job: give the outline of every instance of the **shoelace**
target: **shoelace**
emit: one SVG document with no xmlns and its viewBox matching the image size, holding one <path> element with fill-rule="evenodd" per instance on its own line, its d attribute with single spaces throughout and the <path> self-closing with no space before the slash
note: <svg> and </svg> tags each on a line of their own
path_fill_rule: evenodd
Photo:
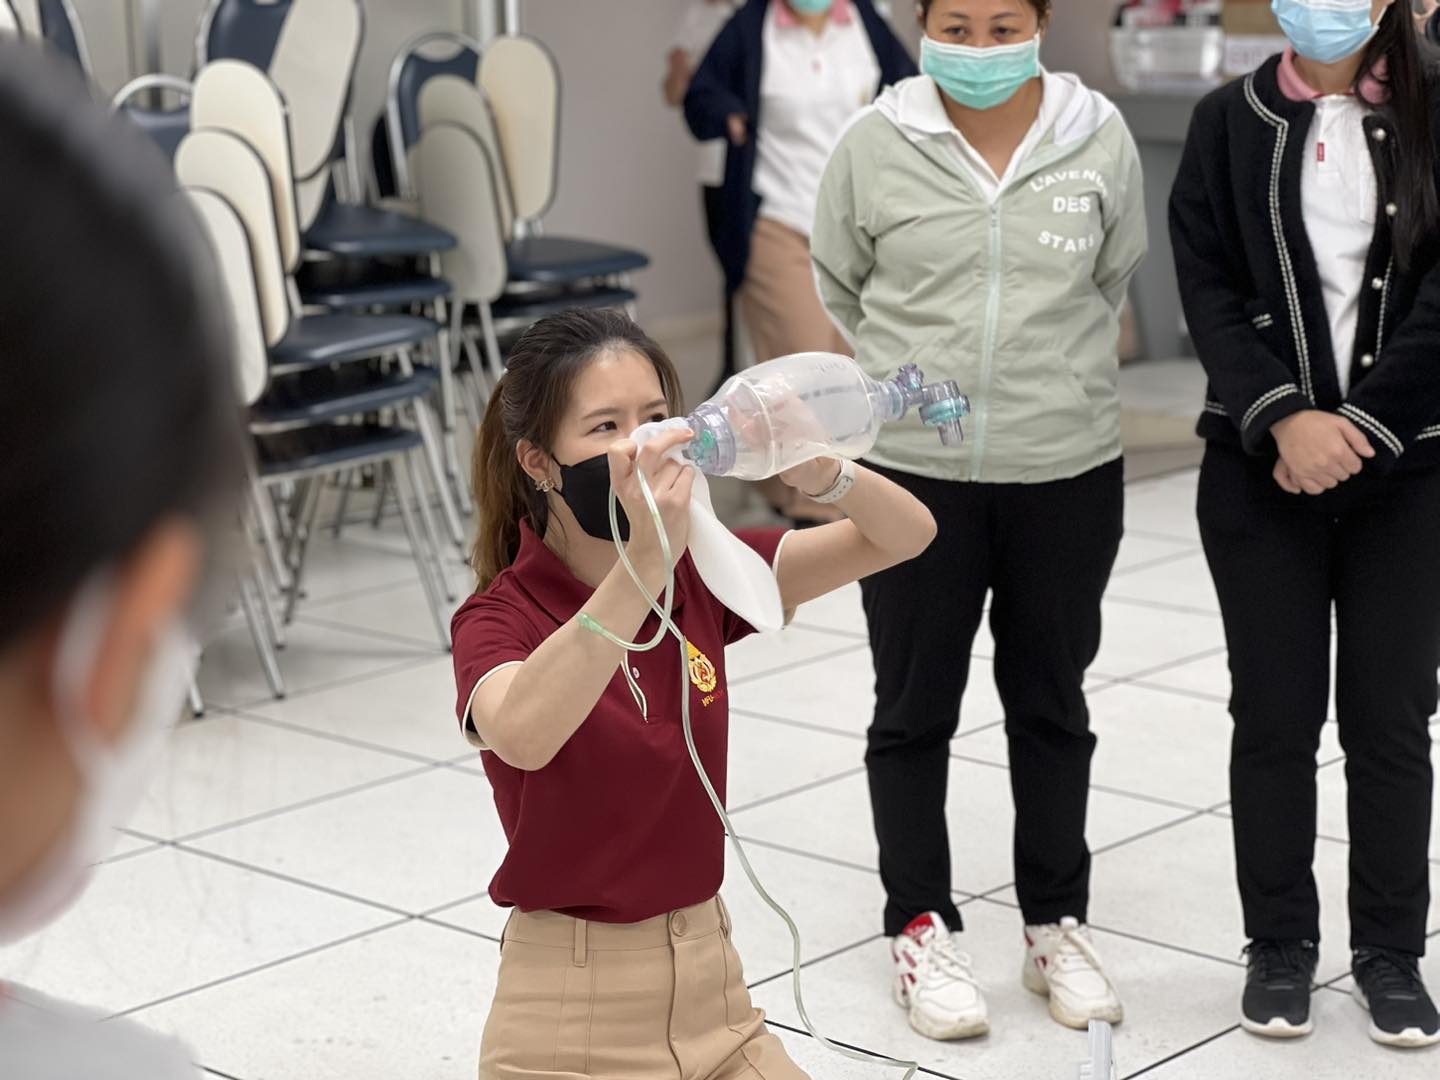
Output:
<svg viewBox="0 0 1440 1080">
<path fill-rule="evenodd" d="M 1097 951 L 1080 926 L 1061 929 L 1061 939 L 1055 954 L 1055 963 L 1057 967 L 1070 970 L 1086 965 L 1108 981 Z"/>
<path fill-rule="evenodd" d="M 1386 949 L 1364 950 L 1356 955 L 1354 969 L 1357 978 L 1363 970 L 1367 992 L 1384 995 L 1395 994 L 1424 994 L 1424 988 L 1416 961 L 1409 955 Z"/>
<path fill-rule="evenodd" d="M 935 936 L 925 950 L 925 956 L 929 967 L 947 978 L 960 981 L 972 986 L 977 985 L 973 970 L 973 964 L 970 956 L 959 949 L 951 936 L 947 933 L 936 932 Z"/>
<path fill-rule="evenodd" d="M 1301 943 L 1290 942 L 1256 941 L 1247 946 L 1244 952 L 1255 963 L 1259 980 L 1264 983 L 1274 982 L 1281 978 L 1306 978 L 1303 954 L 1305 946 Z"/>
</svg>

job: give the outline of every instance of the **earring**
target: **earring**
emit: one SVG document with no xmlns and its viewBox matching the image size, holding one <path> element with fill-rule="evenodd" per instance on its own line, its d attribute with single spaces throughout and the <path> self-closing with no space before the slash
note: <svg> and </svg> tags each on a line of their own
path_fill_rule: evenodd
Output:
<svg viewBox="0 0 1440 1080">
<path fill-rule="evenodd" d="M 536 482 L 535 489 L 542 494 L 547 494 L 554 489 L 554 484 L 549 478 Z"/>
</svg>

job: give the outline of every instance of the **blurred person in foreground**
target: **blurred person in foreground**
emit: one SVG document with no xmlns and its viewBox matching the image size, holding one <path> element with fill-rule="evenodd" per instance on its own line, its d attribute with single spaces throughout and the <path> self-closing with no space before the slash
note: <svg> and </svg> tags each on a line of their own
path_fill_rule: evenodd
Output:
<svg viewBox="0 0 1440 1080">
<path fill-rule="evenodd" d="M 6 257 L 0 263 L 0 704 L 0 948 L 30 938 L 73 904 L 143 792 L 146 776 L 182 708 L 196 656 L 187 627 L 223 525 L 233 522 L 232 483 L 240 474 L 238 415 L 223 337 L 203 290 L 213 279 L 162 159 L 142 136 L 105 115 L 71 74 L 23 46 L 0 44 L 0 227 Z M 198 1075 L 185 1048 L 124 1020 L 99 1024 L 100 1015 L 0 980 L 0 1076 L 8 1080 L 167 1080 Z"/>
</svg>

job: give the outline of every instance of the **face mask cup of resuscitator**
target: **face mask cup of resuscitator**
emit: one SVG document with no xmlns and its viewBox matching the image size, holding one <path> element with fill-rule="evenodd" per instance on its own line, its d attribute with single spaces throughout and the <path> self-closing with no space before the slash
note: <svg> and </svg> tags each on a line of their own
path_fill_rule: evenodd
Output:
<svg viewBox="0 0 1440 1080">
<path fill-rule="evenodd" d="M 969 402 L 953 381 L 927 385 L 917 365 L 906 365 L 895 379 L 881 384 L 865 375 L 851 358 L 814 352 L 782 358 L 759 365 L 728 380 L 719 392 L 686 419 L 645 425 L 631 436 L 641 443 L 674 425 L 690 426 L 698 436 L 680 455 L 704 474 L 763 479 L 822 455 L 859 457 L 873 446 L 881 425 L 917 411 L 922 422 L 937 429 L 943 446 L 959 446 L 963 441 L 962 419 L 969 413 Z M 905 1070 L 903 1080 L 912 1080 L 920 1064 L 841 1047 L 819 1032 L 808 1016 L 801 983 L 802 940 L 795 921 L 761 884 L 700 758 L 693 736 L 686 637 L 671 617 L 674 584 L 673 553 L 650 487 L 642 472 L 639 484 L 669 568 L 662 600 L 651 595 L 629 559 L 619 525 L 619 501 L 612 488 L 609 497 L 610 523 L 619 558 L 661 622 L 649 642 L 626 642 L 582 612 L 579 625 L 628 651 L 649 651 L 659 646 L 668 634 L 679 642 L 683 731 L 691 761 L 753 889 L 786 925 L 792 939 L 792 991 L 802 1025 L 823 1047 L 847 1059 Z M 702 476 L 693 506 L 691 551 L 702 577 L 720 598 L 759 629 L 775 629 L 763 609 L 753 613 L 729 602 L 716 585 L 747 572 L 746 555 L 766 576 L 778 612 L 778 591 L 768 567 L 713 518 Z M 720 543 L 711 559 L 696 550 L 696 540 L 722 531 L 732 544 Z"/>
</svg>

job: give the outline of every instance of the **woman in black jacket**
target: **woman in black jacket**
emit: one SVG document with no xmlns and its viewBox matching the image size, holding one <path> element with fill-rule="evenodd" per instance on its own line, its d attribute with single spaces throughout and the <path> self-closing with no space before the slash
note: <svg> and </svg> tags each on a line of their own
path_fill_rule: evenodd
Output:
<svg viewBox="0 0 1440 1080">
<path fill-rule="evenodd" d="M 1233 684 L 1232 806 L 1239 885 L 1250 947 L 1242 1024 L 1256 1034 L 1285 1037 L 1310 1031 L 1309 998 L 1318 958 L 1319 906 L 1312 870 L 1316 828 L 1316 754 L 1328 704 L 1332 608 L 1339 633 L 1335 688 L 1349 794 L 1351 943 L 1357 1000 L 1372 1012 L 1371 1038 L 1393 1046 L 1440 1043 L 1440 1022 L 1419 975 L 1430 897 L 1428 855 L 1433 783 L 1428 722 L 1437 705 L 1435 673 L 1440 656 L 1440 212 L 1436 209 L 1439 96 L 1408 5 L 1385 0 L 1314 4 L 1314 0 L 1276 0 L 1275 8 L 1293 47 L 1246 78 L 1214 92 L 1196 111 L 1171 204 L 1171 227 L 1187 321 L 1211 382 L 1198 432 L 1209 441 L 1201 473 L 1198 510 L 1204 544 L 1224 615 Z"/>
<path fill-rule="evenodd" d="M 707 195 L 710 239 L 725 276 L 728 309 L 738 293 L 757 362 L 803 351 L 852 351 L 818 300 L 808 246 L 821 177 L 836 142 L 853 116 L 872 101 L 882 87 L 917 73 L 914 62 L 871 0 L 748 0 L 717 38 L 693 78 L 684 99 L 685 117 L 697 140 L 726 139 L 729 143 L 723 187 Z M 829 520 L 834 514 L 802 497 L 774 487 L 765 494 L 789 500 L 776 508 L 798 519 Z M 733 349 L 727 346 L 724 376 L 734 373 Z"/>
</svg>

